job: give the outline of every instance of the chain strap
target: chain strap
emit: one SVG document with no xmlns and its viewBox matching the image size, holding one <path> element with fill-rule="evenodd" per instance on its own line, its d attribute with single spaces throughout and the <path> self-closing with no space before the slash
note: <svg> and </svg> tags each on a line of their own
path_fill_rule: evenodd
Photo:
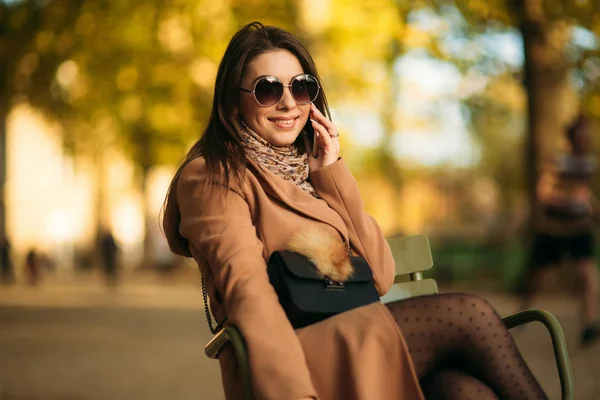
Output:
<svg viewBox="0 0 600 400">
<path fill-rule="evenodd" d="M 202 275 L 201 274 L 202 293 L 205 309 L 205 313 L 207 322 L 210 330 L 213 335 L 220 331 L 224 322 L 228 319 L 227 318 L 226 316 L 221 322 L 217 323 L 217 327 L 213 327 L 212 320 L 208 305 L 207 294 L 204 282 L 204 276 Z"/>
</svg>

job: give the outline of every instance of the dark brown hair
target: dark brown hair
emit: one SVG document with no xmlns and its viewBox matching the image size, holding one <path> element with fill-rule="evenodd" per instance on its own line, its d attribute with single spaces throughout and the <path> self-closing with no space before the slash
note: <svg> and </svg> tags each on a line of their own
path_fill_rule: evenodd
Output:
<svg viewBox="0 0 600 400">
<path fill-rule="evenodd" d="M 241 28 L 232 38 L 219 65 L 215 85 L 212 110 L 207 126 L 201 137 L 191 148 L 178 168 L 170 184 L 163 208 L 163 228 L 171 249 L 175 253 L 186 256 L 190 255 L 187 241 L 179 234 L 180 214 L 176 196 L 176 187 L 183 168 L 194 159 L 201 157 L 205 158 L 208 176 L 206 189 L 216 196 L 221 188 L 241 186 L 246 166 L 246 154 L 238 133 L 241 127 L 239 120 L 236 116 L 240 100 L 239 86 L 247 65 L 258 56 L 267 52 L 280 49 L 287 50 L 297 58 L 303 68 L 303 72 L 314 76 L 320 81 L 316 66 L 308 51 L 296 37 L 283 29 L 271 26 L 264 26 L 258 22 L 253 22 Z M 325 94 L 321 89 L 319 96 L 313 103 L 326 116 L 330 116 Z M 307 123 L 304 128 L 310 141 L 313 130 L 311 124 Z M 294 144 L 304 151 L 303 139 L 300 135 Z"/>
</svg>

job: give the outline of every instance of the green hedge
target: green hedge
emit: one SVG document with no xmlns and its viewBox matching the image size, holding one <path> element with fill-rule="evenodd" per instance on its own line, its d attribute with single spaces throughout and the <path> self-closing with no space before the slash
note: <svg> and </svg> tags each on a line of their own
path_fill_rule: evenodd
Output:
<svg viewBox="0 0 600 400">
<path fill-rule="evenodd" d="M 501 245 L 482 245 L 463 243 L 456 243 L 451 245 L 437 246 L 432 243 L 432 252 L 434 267 L 428 275 L 442 283 L 448 283 L 464 285 L 485 285 L 486 288 L 502 290 L 510 290 L 517 285 L 526 263 L 529 249 L 521 243 L 515 242 Z"/>
</svg>

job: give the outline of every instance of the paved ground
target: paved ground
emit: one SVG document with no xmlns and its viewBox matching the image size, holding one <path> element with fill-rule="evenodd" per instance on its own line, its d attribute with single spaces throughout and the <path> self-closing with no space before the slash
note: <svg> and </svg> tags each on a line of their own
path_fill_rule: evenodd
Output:
<svg viewBox="0 0 600 400">
<path fill-rule="evenodd" d="M 217 363 L 204 357 L 203 347 L 210 337 L 203 314 L 201 293 L 197 285 L 196 275 L 170 282 L 158 281 L 151 277 L 129 279 L 115 290 L 108 290 L 94 278 L 46 281 L 39 289 L 20 286 L 0 287 L 0 400 L 53 400 L 188 399 L 223 400 Z M 562 323 L 568 340 L 576 387 L 576 400 L 600 399 L 600 383 L 597 377 L 600 369 L 600 342 L 584 351 L 577 347 L 577 308 L 573 299 L 564 296 L 559 298 L 538 298 L 535 304 L 554 313 Z M 526 359 L 552 398 L 560 398 L 559 385 L 549 340 L 540 324 L 515 331 L 514 336 Z M 509 295 L 480 293 L 494 303 L 503 316 L 516 310 L 516 300 Z"/>
</svg>

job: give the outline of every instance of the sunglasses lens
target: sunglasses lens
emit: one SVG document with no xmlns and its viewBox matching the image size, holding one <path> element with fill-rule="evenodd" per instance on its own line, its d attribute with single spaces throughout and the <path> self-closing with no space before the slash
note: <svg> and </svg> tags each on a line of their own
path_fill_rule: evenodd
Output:
<svg viewBox="0 0 600 400">
<path fill-rule="evenodd" d="M 316 79 L 312 76 L 308 75 L 303 75 L 294 79 L 291 86 L 292 92 L 294 98 L 298 104 L 307 104 L 316 99 L 318 95 L 319 91 L 319 86 Z"/>
<path fill-rule="evenodd" d="M 282 96 L 283 92 L 283 87 L 282 83 L 278 80 L 269 77 L 265 77 L 260 79 L 256 84 L 254 94 L 256 99 L 261 105 L 266 106 L 270 106 L 275 104 L 279 101 Z"/>
</svg>

